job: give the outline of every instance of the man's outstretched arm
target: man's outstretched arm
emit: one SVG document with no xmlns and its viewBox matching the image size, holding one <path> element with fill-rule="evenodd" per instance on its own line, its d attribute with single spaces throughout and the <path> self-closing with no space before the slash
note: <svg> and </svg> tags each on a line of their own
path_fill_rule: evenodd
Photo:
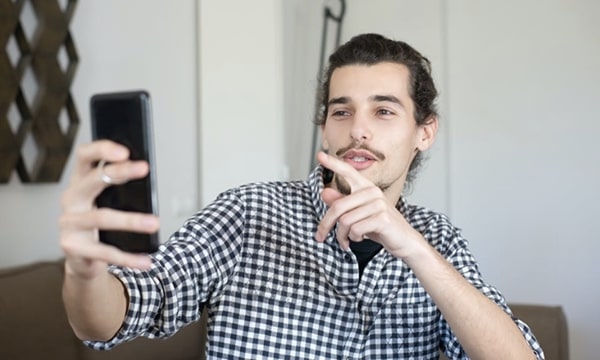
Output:
<svg viewBox="0 0 600 360">
<path fill-rule="evenodd" d="M 60 219 L 60 245 L 65 255 L 65 275 L 63 287 L 63 300 L 70 323 L 77 337 L 87 340 L 107 340 L 113 337 L 121 326 L 127 309 L 128 299 L 123 284 L 107 271 L 108 264 L 112 264 L 141 269 L 148 269 L 152 262 L 147 255 L 126 253 L 112 246 L 103 244 L 98 241 L 98 230 L 103 229 L 153 233 L 159 228 L 158 218 L 152 215 L 118 211 L 110 209 L 97 209 L 94 205 L 95 197 L 108 185 L 101 180 L 99 170 L 94 166 L 98 161 L 104 160 L 110 163 L 103 171 L 113 178 L 124 182 L 145 176 L 148 172 L 148 165 L 144 162 L 133 162 L 128 160 L 129 153 L 126 148 L 113 142 L 104 140 L 80 146 L 77 151 L 76 163 L 68 188 L 64 191 L 61 202 L 62 212 Z"/>
</svg>

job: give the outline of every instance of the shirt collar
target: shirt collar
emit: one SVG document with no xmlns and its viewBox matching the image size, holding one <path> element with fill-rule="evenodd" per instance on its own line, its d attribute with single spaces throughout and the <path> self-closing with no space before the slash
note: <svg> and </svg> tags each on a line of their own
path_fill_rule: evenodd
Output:
<svg viewBox="0 0 600 360">
<path fill-rule="evenodd" d="M 309 174 L 308 181 L 310 189 L 311 198 L 317 219 L 322 219 L 325 214 L 327 210 L 327 206 L 322 199 L 321 194 L 324 188 L 323 177 L 323 167 L 319 165 Z"/>
</svg>

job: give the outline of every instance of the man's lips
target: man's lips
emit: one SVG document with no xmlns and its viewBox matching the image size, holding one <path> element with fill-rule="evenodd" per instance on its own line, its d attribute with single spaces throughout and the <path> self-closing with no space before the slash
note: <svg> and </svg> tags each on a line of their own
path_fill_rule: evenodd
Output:
<svg viewBox="0 0 600 360">
<path fill-rule="evenodd" d="M 378 158 L 370 152 L 365 150 L 349 150 L 342 155 L 342 159 L 348 163 L 352 166 L 357 170 L 362 170 L 367 168 L 371 166 Z"/>
</svg>

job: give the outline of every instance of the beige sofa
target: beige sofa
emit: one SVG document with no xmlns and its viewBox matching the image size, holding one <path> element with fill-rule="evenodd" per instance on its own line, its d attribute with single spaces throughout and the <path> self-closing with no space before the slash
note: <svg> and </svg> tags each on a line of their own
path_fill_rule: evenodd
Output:
<svg viewBox="0 0 600 360">
<path fill-rule="evenodd" d="M 61 297 L 61 288 L 63 276 L 63 261 L 43 262 L 0 270 L 0 359 L 21 360 L 43 359 L 78 360 L 118 360 L 122 359 L 173 360 L 204 359 L 205 327 L 205 318 L 198 322 L 187 327 L 167 340 L 151 340 L 140 338 L 105 352 L 88 349 L 74 335 L 68 323 L 64 310 Z M 566 320 L 561 307 L 529 305 L 512 305 L 513 311 L 521 318 L 531 325 L 545 350 L 547 359 L 568 359 L 568 346 Z"/>
</svg>

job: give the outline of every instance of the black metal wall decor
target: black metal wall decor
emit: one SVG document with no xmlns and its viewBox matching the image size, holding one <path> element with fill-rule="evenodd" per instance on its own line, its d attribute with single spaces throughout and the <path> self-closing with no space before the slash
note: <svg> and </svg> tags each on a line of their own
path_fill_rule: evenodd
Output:
<svg viewBox="0 0 600 360">
<path fill-rule="evenodd" d="M 73 145 L 79 124 L 79 116 L 70 89 L 79 59 L 69 27 L 78 0 L 0 0 L 0 97 L 0 183 L 8 183 L 14 170 L 23 183 L 59 182 Z"/>
<path fill-rule="evenodd" d="M 329 6 L 324 6 L 324 13 L 321 42 L 320 56 L 319 61 L 319 78 L 323 75 L 325 61 L 328 57 L 331 50 L 337 48 L 340 44 L 342 25 L 346 8 L 346 4 L 345 0 L 339 0 L 340 6 L 338 15 L 336 15 Z M 310 166 L 309 171 L 317 165 L 316 160 L 316 153 L 320 148 L 320 138 L 319 136 L 320 130 L 316 125 L 313 130 L 312 143 L 312 153 L 310 159 Z M 335 28 L 335 36 L 332 44 L 329 33 L 329 22 L 332 22 Z M 321 105 L 317 103 L 316 105 L 315 114 L 318 110 L 318 106 Z"/>
</svg>

